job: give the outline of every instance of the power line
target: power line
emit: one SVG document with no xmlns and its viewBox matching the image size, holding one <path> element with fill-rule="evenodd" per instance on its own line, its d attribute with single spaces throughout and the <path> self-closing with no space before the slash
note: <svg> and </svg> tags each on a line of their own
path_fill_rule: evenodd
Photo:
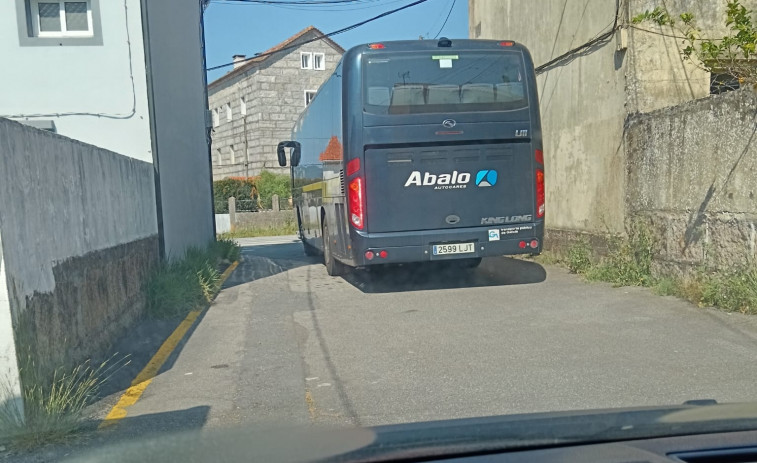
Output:
<svg viewBox="0 0 757 463">
<path fill-rule="evenodd" d="M 450 8 L 446 18 L 445 19 L 441 27 L 437 33 L 434 37 L 435 40 L 440 34 L 446 25 L 450 17 L 455 5 L 456 1 L 457 0 L 453 0 Z"/>
<path fill-rule="evenodd" d="M 537 75 L 542 73 L 550 67 L 564 60 L 571 58 L 580 52 L 606 40 L 612 36 L 618 28 L 618 19 L 620 8 L 619 0 L 616 0 L 616 6 L 615 17 L 613 21 L 611 29 L 599 35 L 585 43 L 562 54 L 535 68 L 535 71 Z"/>
<path fill-rule="evenodd" d="M 429 0 L 417 0 L 411 3 L 395 9 L 387 11 L 368 19 L 318 37 L 287 46 L 267 53 L 259 53 L 250 58 L 248 58 L 236 62 L 232 62 L 208 68 L 207 71 L 211 71 L 223 68 L 237 64 L 245 63 L 249 61 L 298 47 L 305 44 L 314 42 L 329 37 L 349 31 L 366 24 L 384 17 L 414 6 L 424 3 Z M 264 1 L 262 0 L 236 0 L 239 1 Z"/>
</svg>

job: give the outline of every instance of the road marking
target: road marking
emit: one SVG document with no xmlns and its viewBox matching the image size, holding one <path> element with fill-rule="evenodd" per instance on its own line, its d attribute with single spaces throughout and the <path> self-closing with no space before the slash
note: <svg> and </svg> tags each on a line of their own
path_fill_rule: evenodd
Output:
<svg viewBox="0 0 757 463">
<path fill-rule="evenodd" d="M 314 401 L 312 397 L 312 395 L 309 389 L 306 389 L 305 394 L 305 398 L 308 408 L 308 410 L 311 422 L 315 422 L 316 416 L 316 409 Z"/>
<path fill-rule="evenodd" d="M 162 344 L 158 350 L 136 377 L 131 384 L 97 428 L 104 429 L 117 423 L 127 415 L 127 409 L 136 403 L 152 380 L 197 319 L 203 310 L 192 310 Z M 222 275 L 221 286 L 239 264 L 237 260 L 226 269 Z"/>
<path fill-rule="evenodd" d="M 221 287 L 226 280 L 230 275 L 237 267 L 239 262 L 235 261 L 224 271 L 221 277 Z"/>
</svg>

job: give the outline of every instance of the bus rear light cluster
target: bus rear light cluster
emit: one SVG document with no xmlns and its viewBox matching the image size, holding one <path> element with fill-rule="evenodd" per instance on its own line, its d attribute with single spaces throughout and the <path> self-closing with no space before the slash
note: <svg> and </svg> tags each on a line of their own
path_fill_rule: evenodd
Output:
<svg viewBox="0 0 757 463">
<path fill-rule="evenodd" d="M 524 249 L 528 247 L 533 248 L 538 248 L 539 244 L 539 240 L 534 239 L 529 242 L 525 241 L 520 241 L 519 244 L 519 248 Z"/>
<path fill-rule="evenodd" d="M 388 253 L 386 250 L 374 251 L 369 250 L 365 252 L 365 256 L 367 260 L 371 260 L 376 257 L 383 258 L 381 259 L 385 259 L 388 257 Z"/>
<path fill-rule="evenodd" d="M 364 207 L 365 203 L 364 199 L 364 183 L 362 177 L 358 177 L 350 181 L 348 191 L 348 198 L 350 214 L 350 223 L 356 228 L 362 230 L 364 227 Z"/>
<path fill-rule="evenodd" d="M 537 209 L 536 214 L 537 218 L 543 218 L 545 214 L 545 192 L 544 171 L 541 169 L 536 169 L 536 203 Z"/>
</svg>

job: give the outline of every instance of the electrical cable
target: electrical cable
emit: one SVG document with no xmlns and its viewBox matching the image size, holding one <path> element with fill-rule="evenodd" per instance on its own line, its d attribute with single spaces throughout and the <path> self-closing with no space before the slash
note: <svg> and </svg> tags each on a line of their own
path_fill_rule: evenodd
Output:
<svg viewBox="0 0 757 463">
<path fill-rule="evenodd" d="M 619 1 L 616 1 L 616 8 L 615 17 L 611 29 L 599 35 L 585 43 L 562 54 L 535 68 L 535 71 L 537 75 L 542 73 L 552 66 L 567 59 L 572 57 L 580 52 L 606 40 L 612 36 L 618 28 L 618 18 L 620 10 L 620 5 Z"/>
<path fill-rule="evenodd" d="M 322 40 L 329 37 L 349 31 L 366 24 L 384 17 L 414 6 L 424 3 L 429 0 L 417 0 L 411 3 L 395 9 L 387 11 L 368 19 L 327 34 L 294 44 L 272 51 L 263 53 L 259 53 L 249 58 L 235 62 L 232 62 L 207 68 L 207 72 L 235 65 L 238 65 L 253 60 L 291 49 L 300 47 L 302 45 Z M 242 1 L 251 1 L 249 0 L 239 0 Z"/>
<path fill-rule="evenodd" d="M 441 27 L 437 33 L 434 37 L 434 39 L 438 38 L 448 21 L 454 8 L 456 1 L 457 0 L 453 0 L 450 8 L 446 18 L 445 19 Z"/>
</svg>

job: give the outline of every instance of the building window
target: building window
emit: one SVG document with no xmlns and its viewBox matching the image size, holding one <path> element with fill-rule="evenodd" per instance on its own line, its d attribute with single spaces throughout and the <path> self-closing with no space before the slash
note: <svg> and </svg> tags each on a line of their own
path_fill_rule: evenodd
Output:
<svg viewBox="0 0 757 463">
<path fill-rule="evenodd" d="M 243 117 L 244 116 L 247 114 L 247 110 L 246 101 L 245 97 L 241 97 L 240 100 L 240 113 Z"/>
<path fill-rule="evenodd" d="M 215 163 L 219 166 L 221 166 L 223 164 L 222 159 L 222 154 L 220 149 L 216 149 L 215 156 Z"/>
<path fill-rule="evenodd" d="M 217 108 L 212 110 L 212 123 L 213 127 L 218 127 L 220 124 L 219 110 Z"/>
<path fill-rule="evenodd" d="M 39 37 L 91 37 L 93 33 L 92 8 L 89 1 L 65 1 L 31 0 L 30 4 L 31 22 L 34 36 Z"/>
<path fill-rule="evenodd" d="M 318 70 L 325 70 L 325 57 L 324 53 L 313 53 L 313 69 Z"/>
<path fill-rule="evenodd" d="M 230 103 L 228 103 L 225 105 L 226 113 L 226 119 L 227 121 L 231 121 L 232 119 L 232 108 Z"/>
<path fill-rule="evenodd" d="M 312 69 L 313 67 L 312 57 L 312 53 L 308 52 L 301 52 L 301 69 Z"/>
<path fill-rule="evenodd" d="M 233 145 L 229 145 L 230 161 L 231 164 L 235 164 L 236 160 L 235 155 L 235 151 L 233 147 Z"/>
<path fill-rule="evenodd" d="M 315 98 L 316 94 L 316 90 L 305 90 L 304 94 L 305 106 L 309 105 L 311 101 Z"/>
</svg>

